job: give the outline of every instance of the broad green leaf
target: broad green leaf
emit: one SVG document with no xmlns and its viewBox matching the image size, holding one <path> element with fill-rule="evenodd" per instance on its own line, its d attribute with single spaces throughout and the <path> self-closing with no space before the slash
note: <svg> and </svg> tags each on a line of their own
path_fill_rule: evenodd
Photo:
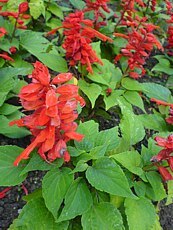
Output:
<svg viewBox="0 0 173 230">
<path fill-rule="evenodd" d="M 95 141 L 95 146 L 106 145 L 107 147 L 107 151 L 111 151 L 112 150 L 118 146 L 120 140 L 118 131 L 118 127 L 113 127 L 113 128 L 105 130 L 102 131 L 97 134 Z"/>
<path fill-rule="evenodd" d="M 63 17 L 63 12 L 60 6 L 59 6 L 55 3 L 49 3 L 47 10 L 51 11 L 50 12 L 58 17 L 63 20 L 64 16 Z"/>
<path fill-rule="evenodd" d="M 143 83 L 142 86 L 143 90 L 148 97 L 150 98 L 154 98 L 168 102 L 171 102 L 172 104 L 173 100 L 171 98 L 171 91 L 167 88 L 161 85 L 154 83 Z"/>
<path fill-rule="evenodd" d="M 146 182 L 145 184 L 143 181 L 134 181 L 134 182 L 133 186 L 134 184 L 134 189 L 137 196 L 141 197 L 145 197 L 147 188 Z"/>
<path fill-rule="evenodd" d="M 89 99 L 91 103 L 92 107 L 93 108 L 95 104 L 96 100 L 99 96 L 101 93 L 102 89 L 99 85 L 92 83 L 88 83 L 83 80 L 79 80 L 78 83 L 81 90 L 82 91 L 84 92 Z"/>
<path fill-rule="evenodd" d="M 0 134 L 2 134 L 8 137 L 13 138 L 19 138 L 24 137 L 28 135 L 30 135 L 30 134 L 29 130 L 25 129 L 26 128 L 20 127 L 20 128 L 15 125 L 13 126 L 9 126 L 9 124 L 10 120 L 6 119 L 8 118 L 3 115 L 0 115 L 0 121 L 1 119 L 0 128 Z"/>
<path fill-rule="evenodd" d="M 75 145 L 77 149 L 84 150 L 88 152 L 89 151 L 94 147 L 95 139 L 98 132 L 98 123 L 97 123 L 92 120 L 89 121 L 84 123 L 81 123 L 78 127 L 77 131 L 82 134 L 84 135 L 84 136 L 83 140 L 79 142 L 75 141 Z"/>
<path fill-rule="evenodd" d="M 140 120 L 139 120 L 137 115 L 136 115 L 128 109 L 123 106 L 123 108 L 121 105 L 121 108 L 123 116 L 120 123 L 120 128 L 122 133 L 122 137 L 123 145 L 126 145 L 127 148 L 137 143 L 143 139 L 145 135 L 145 132 L 144 127 Z"/>
<path fill-rule="evenodd" d="M 20 35 L 20 43 L 24 49 L 25 49 L 35 56 L 42 62 L 47 66 L 53 70 L 59 72 L 65 72 L 68 70 L 67 65 L 65 59 L 62 58 L 56 49 L 52 50 L 54 48 L 52 44 L 45 38 L 44 38 L 42 33 L 30 31 L 26 31 Z"/>
<path fill-rule="evenodd" d="M 86 171 L 86 170 L 88 167 L 88 165 L 85 161 L 81 160 L 82 161 L 78 161 L 76 165 L 76 166 L 71 173 L 81 172 Z"/>
<path fill-rule="evenodd" d="M 29 4 L 30 14 L 34 19 L 38 19 L 38 17 L 42 14 L 44 17 L 45 15 L 45 10 L 44 1 L 42 0 L 30 0 Z"/>
<path fill-rule="evenodd" d="M 0 105 L 1 107 L 4 103 L 6 99 L 8 92 L 0 92 Z"/>
<path fill-rule="evenodd" d="M 173 89 L 173 73 L 171 77 L 170 75 L 166 83 L 166 87 L 170 88 L 168 89 Z"/>
<path fill-rule="evenodd" d="M 38 53 L 34 52 L 36 53 L 32 55 L 34 55 L 42 62 L 48 67 L 53 70 L 57 72 L 66 72 L 68 71 L 67 64 L 64 58 L 63 58 L 57 53 L 58 54 L 46 53 Z"/>
<path fill-rule="evenodd" d="M 156 211 L 152 203 L 148 199 L 144 198 L 140 198 L 137 200 L 136 200 L 128 198 L 125 201 L 125 211 L 127 218 L 129 229 L 130 230 L 148 230 L 152 228 L 156 220 Z"/>
<path fill-rule="evenodd" d="M 157 71 L 165 73 L 169 75 L 172 75 L 173 74 L 173 70 L 170 66 L 170 63 L 168 59 L 164 58 L 163 58 L 161 55 L 159 59 L 159 54 L 157 57 L 157 60 L 160 62 L 156 64 L 152 69 L 152 71 Z"/>
<path fill-rule="evenodd" d="M 85 6 L 85 2 L 81 0 L 69 0 L 72 5 L 76 8 L 80 10 L 82 10 Z"/>
<path fill-rule="evenodd" d="M 112 157 L 119 163 L 126 168 L 131 172 L 141 177 L 146 181 L 145 177 L 144 172 L 142 169 L 142 162 L 140 154 L 136 151 L 129 151 L 125 152 L 117 154 L 110 156 Z"/>
<path fill-rule="evenodd" d="M 160 201 L 165 198 L 166 198 L 166 194 L 165 190 L 163 186 L 162 180 L 158 173 L 153 171 L 149 171 L 151 172 L 146 172 L 146 176 L 153 189 L 155 195 L 155 199 L 153 200 Z"/>
<path fill-rule="evenodd" d="M 138 92 L 132 91 L 126 91 L 123 96 L 124 96 L 127 101 L 133 105 L 137 106 L 138 107 L 145 112 L 144 104 L 142 99 Z"/>
<path fill-rule="evenodd" d="M 89 153 L 91 155 L 92 159 L 97 159 L 104 156 L 106 152 L 107 148 L 106 142 L 104 145 L 97 146 L 92 149 L 91 150 Z"/>
<path fill-rule="evenodd" d="M 85 182 L 82 178 L 78 178 L 72 183 L 66 194 L 65 199 L 65 204 L 63 209 L 59 217 L 58 222 L 59 222 L 72 219 L 79 215 L 81 215 L 84 213 L 91 207 L 92 203 L 92 197 L 90 192 Z"/>
<path fill-rule="evenodd" d="M 48 163 L 40 157 L 38 153 L 35 151 L 34 151 L 32 156 L 29 161 L 29 162 L 25 167 L 21 173 L 21 175 L 22 175 L 28 172 L 38 170 L 44 171 L 49 170 L 62 164 L 63 164 L 63 163 L 62 159 L 58 159 L 58 161 L 59 165 L 57 165 L 54 163 Z"/>
<path fill-rule="evenodd" d="M 52 215 L 45 206 L 44 202 L 42 198 L 36 198 L 38 199 L 34 199 L 27 203 L 22 210 L 22 211 L 19 216 L 10 227 L 9 230 L 19 230 L 17 229 L 24 230 L 40 230 L 38 229 L 45 230 L 49 230 L 47 229 L 56 230 L 58 229 L 63 230 L 67 230 L 68 228 L 69 223 L 67 222 L 57 223 L 56 224 Z"/>
<path fill-rule="evenodd" d="M 5 93 L 6 89 L 6 86 L 7 88 L 6 82 L 8 82 L 10 77 L 11 80 L 12 78 L 12 77 L 20 75 L 25 76 L 23 75 L 27 75 L 31 73 L 31 68 L 16 68 L 10 67 L 6 67 L 1 69 L 0 70 L 0 87 L 2 83 L 3 84 L 4 84 L 2 89 Z M 14 88 L 14 86 L 11 82 L 10 86 L 12 87 L 12 84 Z"/>
<path fill-rule="evenodd" d="M 72 171 L 68 168 L 64 168 L 61 170 L 60 170 L 56 168 L 50 171 L 44 176 L 42 184 L 42 189 L 43 197 L 45 201 L 46 206 L 53 215 L 55 219 L 57 219 L 58 211 L 63 200 L 64 199 L 68 189 L 73 181 L 73 176 L 72 174 L 68 174 Z"/>
<path fill-rule="evenodd" d="M 105 202 L 101 202 L 103 203 L 96 204 L 91 207 L 87 212 L 82 215 L 82 222 L 83 230 L 106 230 L 104 229 L 113 230 L 124 230 L 124 228 L 121 214 L 120 213 L 117 208 L 115 208 L 112 204 Z"/>
<path fill-rule="evenodd" d="M 139 115 L 138 118 L 142 123 L 145 128 L 157 131 L 163 132 L 167 131 L 168 128 L 166 123 L 164 119 L 160 115 L 156 114 L 141 114 L 143 115 Z"/>
<path fill-rule="evenodd" d="M 4 115 L 8 115 L 12 113 L 17 111 L 17 110 L 21 108 L 21 106 L 15 106 L 10 104 L 4 103 L 0 108 L 0 114 Z"/>
<path fill-rule="evenodd" d="M 121 82 L 122 85 L 125 89 L 137 91 L 142 91 L 143 89 L 142 84 L 141 84 L 135 80 L 134 80 L 130 78 L 123 78 Z"/>
<path fill-rule="evenodd" d="M 112 159 L 110 159 L 107 157 L 102 157 L 95 161 L 95 163 L 87 169 L 86 174 L 87 179 L 92 186 L 101 191 L 102 191 L 115 195 L 117 195 L 125 197 L 130 197 L 135 198 L 135 197 L 131 191 L 129 186 L 128 181 L 123 171 L 119 165 Z"/>
<path fill-rule="evenodd" d="M 88 76 L 87 77 L 94 82 L 108 86 L 110 88 L 115 89 L 116 85 L 120 80 L 122 76 L 122 74 L 121 70 L 117 67 L 115 68 L 114 64 L 113 64 L 107 60 L 106 59 L 102 59 L 103 65 L 98 65 L 94 67 L 93 68 L 93 74 L 88 74 Z"/>
<path fill-rule="evenodd" d="M 21 171 L 23 170 L 23 167 L 19 165 L 17 167 L 13 165 L 13 163 L 23 150 L 23 149 L 17 146 L 5 145 L 7 146 L 0 146 L 0 186 L 14 186 L 19 184 L 26 179 L 26 174 L 22 176 L 20 176 Z"/>
<path fill-rule="evenodd" d="M 110 95 L 107 96 L 105 92 L 104 96 L 104 100 L 103 98 L 105 104 L 106 110 L 106 111 L 113 107 L 114 106 L 118 105 L 117 104 L 117 98 L 124 93 L 123 92 L 122 90 L 115 90 L 117 91 L 113 91 Z"/>
</svg>

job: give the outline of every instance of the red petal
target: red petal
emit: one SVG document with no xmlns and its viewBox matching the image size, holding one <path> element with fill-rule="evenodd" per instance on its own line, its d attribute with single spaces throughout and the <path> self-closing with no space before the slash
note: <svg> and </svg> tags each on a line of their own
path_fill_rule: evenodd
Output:
<svg viewBox="0 0 173 230">
<path fill-rule="evenodd" d="M 71 139 L 78 141 L 81 141 L 84 137 L 84 135 L 74 132 L 69 132 L 65 133 L 65 135 L 66 136 Z"/>
<path fill-rule="evenodd" d="M 46 107 L 48 108 L 52 106 L 55 106 L 57 103 L 57 97 L 55 91 L 52 89 L 48 91 L 46 95 Z"/>
<path fill-rule="evenodd" d="M 68 81 L 74 76 L 70 73 L 60 73 L 62 74 L 58 74 L 52 81 L 52 84 L 60 84 Z"/>
</svg>

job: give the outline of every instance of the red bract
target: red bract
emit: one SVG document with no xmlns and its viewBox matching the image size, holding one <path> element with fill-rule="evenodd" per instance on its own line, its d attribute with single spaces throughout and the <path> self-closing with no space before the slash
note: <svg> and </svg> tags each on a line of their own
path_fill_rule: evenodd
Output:
<svg viewBox="0 0 173 230">
<path fill-rule="evenodd" d="M 12 46 L 11 48 L 10 46 L 9 52 L 10 50 L 11 54 L 15 54 L 17 50 L 16 47 Z"/>
<path fill-rule="evenodd" d="M 87 70 L 91 73 L 93 73 L 92 66 L 90 66 L 94 63 L 97 63 L 102 64 L 101 60 L 98 58 L 95 52 L 92 48 L 91 45 L 92 39 L 96 38 L 96 37 L 104 41 L 108 41 L 112 42 L 112 40 L 104 35 L 93 29 L 93 24 L 92 20 L 84 19 L 84 13 L 81 11 L 77 11 L 79 12 L 69 14 L 65 19 L 63 23 L 64 32 L 65 38 L 63 45 L 63 47 L 66 51 L 66 56 L 69 61 L 70 59 L 70 65 L 73 66 L 79 63 L 80 63 L 87 66 Z"/>
<path fill-rule="evenodd" d="M 5 28 L 1 27 L 0 28 L 0 38 L 4 36 L 6 33 L 7 35 L 7 32 Z"/>
<path fill-rule="evenodd" d="M 23 2 L 19 5 L 18 10 L 19 14 L 21 14 L 25 13 L 28 9 L 29 5 L 28 6 L 28 2 Z"/>
<path fill-rule="evenodd" d="M 173 147 L 173 135 L 169 135 L 167 138 L 159 137 L 160 136 L 155 137 L 155 141 L 156 141 L 158 146 L 164 147 L 166 149 L 172 149 Z"/>
<path fill-rule="evenodd" d="M 8 55 L 9 54 L 5 52 L 1 54 L 0 53 L 0 57 L 6 60 L 11 61 L 13 62 L 14 60 Z"/>
<path fill-rule="evenodd" d="M 158 166 L 158 170 L 164 181 L 173 180 L 173 177 L 168 170 L 168 169 L 162 166 Z"/>
<path fill-rule="evenodd" d="M 10 188 L 12 187 L 7 187 L 9 188 L 6 188 L 0 192 L 0 199 L 4 198 L 5 197 L 7 192 L 12 189 Z"/>
<path fill-rule="evenodd" d="M 78 102 L 84 107 L 85 102 L 78 94 L 78 86 L 70 84 L 63 84 L 72 78 L 72 73 L 62 73 L 58 75 L 51 81 L 49 72 L 46 66 L 41 63 L 37 61 L 34 65 L 34 69 L 32 73 L 33 74 L 28 77 L 32 78 L 32 82 L 28 85 L 23 87 L 19 95 L 22 104 L 25 110 L 33 111 L 33 113 L 18 120 L 10 122 L 10 126 L 16 124 L 19 126 L 24 126 L 30 129 L 33 136 L 32 142 L 17 158 L 14 163 L 16 167 L 22 159 L 27 159 L 34 148 L 38 147 L 38 152 L 43 159 L 46 160 L 52 161 L 58 158 L 64 158 L 65 161 L 69 161 L 70 157 L 67 149 L 66 142 L 73 139 L 73 140 L 82 141 L 83 135 L 76 133 L 77 125 L 74 121 L 78 116 L 77 110 Z"/>
</svg>

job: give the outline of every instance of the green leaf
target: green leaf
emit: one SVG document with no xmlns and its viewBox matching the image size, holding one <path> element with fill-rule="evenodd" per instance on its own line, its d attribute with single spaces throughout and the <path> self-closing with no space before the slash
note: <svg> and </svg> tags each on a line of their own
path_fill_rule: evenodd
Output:
<svg viewBox="0 0 173 230">
<path fill-rule="evenodd" d="M 38 199 L 34 199 L 27 203 L 22 210 L 22 211 L 19 216 L 10 227 L 9 230 L 19 230 L 17 229 L 24 230 L 39 230 L 37 229 L 46 230 L 50 229 L 52 230 L 56 230 L 58 229 L 63 230 L 67 230 L 68 228 L 69 223 L 67 222 L 57 223 L 59 224 L 55 223 L 54 219 L 52 215 L 45 206 L 44 202 L 42 198 L 36 198 Z"/>
<path fill-rule="evenodd" d="M 127 101 L 133 105 L 137 106 L 138 107 L 145 112 L 144 104 L 142 99 L 138 92 L 132 91 L 126 91 L 123 96 L 124 96 Z"/>
<path fill-rule="evenodd" d="M 81 172 L 86 171 L 87 167 L 88 169 L 88 165 L 89 164 L 85 163 L 85 161 L 81 160 L 77 162 L 76 166 L 71 173 Z"/>
<path fill-rule="evenodd" d="M 63 17 L 63 12 L 60 6 L 59 6 L 55 3 L 49 3 L 47 10 L 48 10 L 53 14 L 63 20 L 64 16 Z"/>
<path fill-rule="evenodd" d="M 146 181 L 144 174 L 144 171 L 142 169 L 142 162 L 140 154 L 136 151 L 126 151 L 128 152 L 118 153 L 120 154 L 111 155 L 111 157 L 112 157 L 131 172 L 139 176 L 140 176 Z"/>
<path fill-rule="evenodd" d="M 162 180 L 158 173 L 153 171 L 149 171 L 151 172 L 146 172 L 146 176 L 153 189 L 155 195 L 155 199 L 153 200 L 160 201 L 165 198 L 166 198 L 167 195 L 166 194 L 165 190 L 163 186 Z"/>
<path fill-rule="evenodd" d="M 42 62 L 51 69 L 57 72 L 66 72 L 68 71 L 67 64 L 64 58 L 63 58 L 57 53 L 58 54 L 46 53 L 38 53 L 34 52 L 36 53 L 32 55 L 34 55 Z"/>
<path fill-rule="evenodd" d="M 80 0 L 69 0 L 72 5 L 76 8 L 80 10 L 82 10 L 85 6 L 85 5 L 84 1 Z"/>
<path fill-rule="evenodd" d="M 112 159 L 110 159 L 107 157 L 102 157 L 95 161 L 95 163 L 87 169 L 86 174 L 87 179 L 92 186 L 101 191 L 104 191 L 111 194 L 126 197 L 130 197 L 135 198 L 135 197 L 131 191 L 126 177 L 123 171 L 119 165 Z"/>
<path fill-rule="evenodd" d="M 129 230 L 147 230 L 151 229 L 154 224 L 156 220 L 156 212 L 154 206 L 150 203 L 152 202 L 145 198 L 141 198 L 137 200 L 136 200 L 128 198 L 125 201 L 125 210 L 128 222 L 129 228 Z"/>
<path fill-rule="evenodd" d="M 92 206 L 87 212 L 82 215 L 82 222 L 83 230 L 97 230 L 95 229 L 103 230 L 107 229 L 112 230 L 123 230 L 124 228 L 121 214 L 120 213 L 112 204 L 105 202 L 103 202 Z"/>
<path fill-rule="evenodd" d="M 167 88 L 161 85 L 154 83 L 143 83 L 142 86 L 144 92 L 145 90 L 145 94 L 150 98 L 155 98 L 159 100 L 164 100 L 162 101 L 171 102 L 172 104 L 173 100 L 171 98 L 171 91 Z"/>
<path fill-rule="evenodd" d="M 44 17 L 45 15 L 45 10 L 44 1 L 42 0 L 30 0 L 29 4 L 30 14 L 34 19 L 38 19 L 38 17 L 42 14 Z"/>
<path fill-rule="evenodd" d="M 21 106 L 15 106 L 10 104 L 4 103 L 0 108 L 0 114 L 4 115 L 8 115 L 12 113 L 17 111 L 17 110 L 21 108 Z"/>
<path fill-rule="evenodd" d="M 137 115 L 136 115 L 124 106 L 121 106 L 121 108 L 123 116 L 120 123 L 120 128 L 122 133 L 122 137 L 123 145 L 126 145 L 126 149 L 127 148 L 137 143 L 143 139 L 145 135 L 145 131 L 143 125 L 140 120 L 139 120 Z"/>
<path fill-rule="evenodd" d="M 172 75 L 173 71 L 173 70 L 170 66 L 170 63 L 168 59 L 164 58 L 163 57 L 162 55 L 158 55 L 157 58 L 157 59 L 159 62 L 159 63 L 155 65 L 152 69 L 152 71 L 157 71 L 165 73 L 169 75 Z M 153 57 L 156 58 L 156 57 L 157 56 Z"/>
<path fill-rule="evenodd" d="M 78 83 L 81 90 L 82 91 L 84 92 L 89 99 L 91 103 L 92 107 L 93 108 L 95 104 L 95 102 L 98 97 L 101 93 L 102 89 L 99 85 L 92 83 L 88 83 L 83 80 L 79 80 Z"/>
<path fill-rule="evenodd" d="M 81 123 L 78 127 L 77 132 L 78 132 L 84 135 L 84 136 L 83 140 L 79 142 L 75 141 L 75 145 L 77 149 L 84 150 L 87 152 L 91 150 L 94 146 L 96 136 L 98 132 L 98 123 L 97 123 L 92 120 L 84 123 Z"/>
<path fill-rule="evenodd" d="M 107 96 L 105 92 L 104 96 L 104 100 L 103 98 L 106 107 L 106 111 L 113 107 L 114 106 L 118 105 L 117 104 L 117 98 L 121 95 L 122 95 L 124 91 L 120 90 L 115 90 L 117 91 L 113 91 L 110 95 Z"/>
<path fill-rule="evenodd" d="M 119 136 L 118 127 L 113 127 L 113 128 L 105 130 L 102 131 L 97 134 L 95 141 L 95 146 L 106 145 L 107 147 L 107 151 L 110 151 L 117 147 L 119 144 L 120 139 Z"/>
<path fill-rule="evenodd" d="M 53 215 L 55 219 L 57 219 L 58 211 L 63 200 L 64 199 L 68 189 L 73 181 L 73 175 L 69 174 L 72 171 L 68 168 L 64 168 L 61 170 L 59 170 L 56 168 L 50 171 L 44 176 L 42 184 L 42 188 L 43 197 L 45 201 L 46 206 Z"/>
<path fill-rule="evenodd" d="M 107 145 L 105 144 L 104 145 L 98 146 L 97 146 L 92 149 L 91 150 L 89 154 L 90 154 L 92 159 L 97 159 L 104 156 L 106 152 L 107 148 Z"/>
<path fill-rule="evenodd" d="M 113 64 L 107 60 L 106 59 L 102 59 L 103 65 L 98 65 L 93 67 L 93 74 L 88 74 L 88 76 L 87 77 L 94 82 L 108 86 L 110 88 L 115 89 L 116 85 L 120 80 L 122 76 L 122 74 L 121 70 L 117 67 L 115 68 L 114 64 Z"/>
<path fill-rule="evenodd" d="M 168 128 L 166 123 L 164 119 L 160 115 L 156 114 L 141 114 L 143 115 L 139 115 L 138 118 L 142 123 L 145 128 L 161 132 L 166 132 Z"/>
<path fill-rule="evenodd" d="M 25 49 L 35 56 L 42 62 L 47 66 L 53 70 L 59 72 L 64 72 L 68 71 L 67 64 L 65 60 L 66 59 L 63 59 L 55 48 L 52 43 L 51 43 L 45 38 L 44 38 L 42 33 L 30 31 L 26 31 L 22 33 L 20 37 L 20 43 L 24 49 Z M 49 49 L 49 53 L 48 51 Z"/>
<path fill-rule="evenodd" d="M 65 205 L 59 217 L 58 222 L 59 222 L 72 219 L 79 215 L 81 215 L 85 212 L 91 207 L 92 203 L 92 197 L 90 192 L 84 180 L 80 178 L 78 178 L 72 183 L 66 194 L 65 199 Z"/>
<path fill-rule="evenodd" d="M 0 92 L 0 106 L 2 106 L 6 99 L 8 92 Z"/>
<path fill-rule="evenodd" d="M 128 90 L 141 91 L 143 90 L 142 84 L 141 84 L 135 80 L 134 80 L 130 78 L 123 78 L 121 82 L 121 83 L 124 88 Z"/>
<path fill-rule="evenodd" d="M 49 170 L 55 167 L 57 167 L 57 166 L 54 162 L 53 164 L 49 163 L 49 164 L 39 156 L 39 154 L 35 151 L 34 151 L 32 156 L 29 161 L 29 162 L 25 167 L 21 173 L 21 175 L 22 175 L 28 172 L 38 170 L 44 171 Z M 58 159 L 59 164 L 58 166 L 62 164 L 63 164 L 63 160 L 62 159 Z"/>
<path fill-rule="evenodd" d="M 10 120 L 6 119 L 8 118 L 3 115 L 0 115 L 0 121 L 1 119 L 0 128 L 0 134 L 2 134 L 8 137 L 13 138 L 19 138 L 24 137 L 28 135 L 30 135 L 30 134 L 29 130 L 25 129 L 26 128 L 20 127 L 20 128 L 15 125 L 13 126 L 9 126 L 9 124 Z"/>
<path fill-rule="evenodd" d="M 3 186 L 14 186 L 19 184 L 26 179 L 26 174 L 22 176 L 20 174 L 23 169 L 23 167 L 19 165 L 18 167 L 14 166 L 13 163 L 23 150 L 22 148 L 15 146 L 8 145 L 4 146 L 0 146 L 0 176 L 1 174 L 0 181 L 0 185 Z"/>
</svg>

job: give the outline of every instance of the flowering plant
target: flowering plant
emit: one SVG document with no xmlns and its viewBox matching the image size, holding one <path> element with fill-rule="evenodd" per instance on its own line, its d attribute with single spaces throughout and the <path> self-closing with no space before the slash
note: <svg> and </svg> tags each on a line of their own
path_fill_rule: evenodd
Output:
<svg viewBox="0 0 173 230">
<path fill-rule="evenodd" d="M 166 205 L 172 203 L 173 175 L 173 136 L 172 131 L 173 117 L 172 76 L 172 48 L 173 40 L 172 31 L 173 7 L 171 1 L 135 0 L 125 1 L 93 0 L 77 1 L 71 0 L 64 2 L 56 3 L 52 0 L 23 1 L 19 0 L 14 4 L 14 0 L 1 0 L 0 5 L 0 41 L 1 45 L 0 62 L 0 115 L 1 119 L 0 132 L 3 138 L 7 138 L 8 142 L 0 147 L 0 187 L 0 199 L 7 197 L 13 190 L 13 186 L 21 186 L 25 193 L 23 199 L 27 202 L 19 215 L 8 228 L 12 230 L 23 229 L 54 229 L 66 230 L 78 229 L 143 230 L 161 229 L 157 208 L 162 200 L 166 199 Z M 34 171 L 43 171 L 42 186 L 30 193 L 25 185 L 29 174 Z M 22 139 L 22 144 L 17 144 Z"/>
</svg>

